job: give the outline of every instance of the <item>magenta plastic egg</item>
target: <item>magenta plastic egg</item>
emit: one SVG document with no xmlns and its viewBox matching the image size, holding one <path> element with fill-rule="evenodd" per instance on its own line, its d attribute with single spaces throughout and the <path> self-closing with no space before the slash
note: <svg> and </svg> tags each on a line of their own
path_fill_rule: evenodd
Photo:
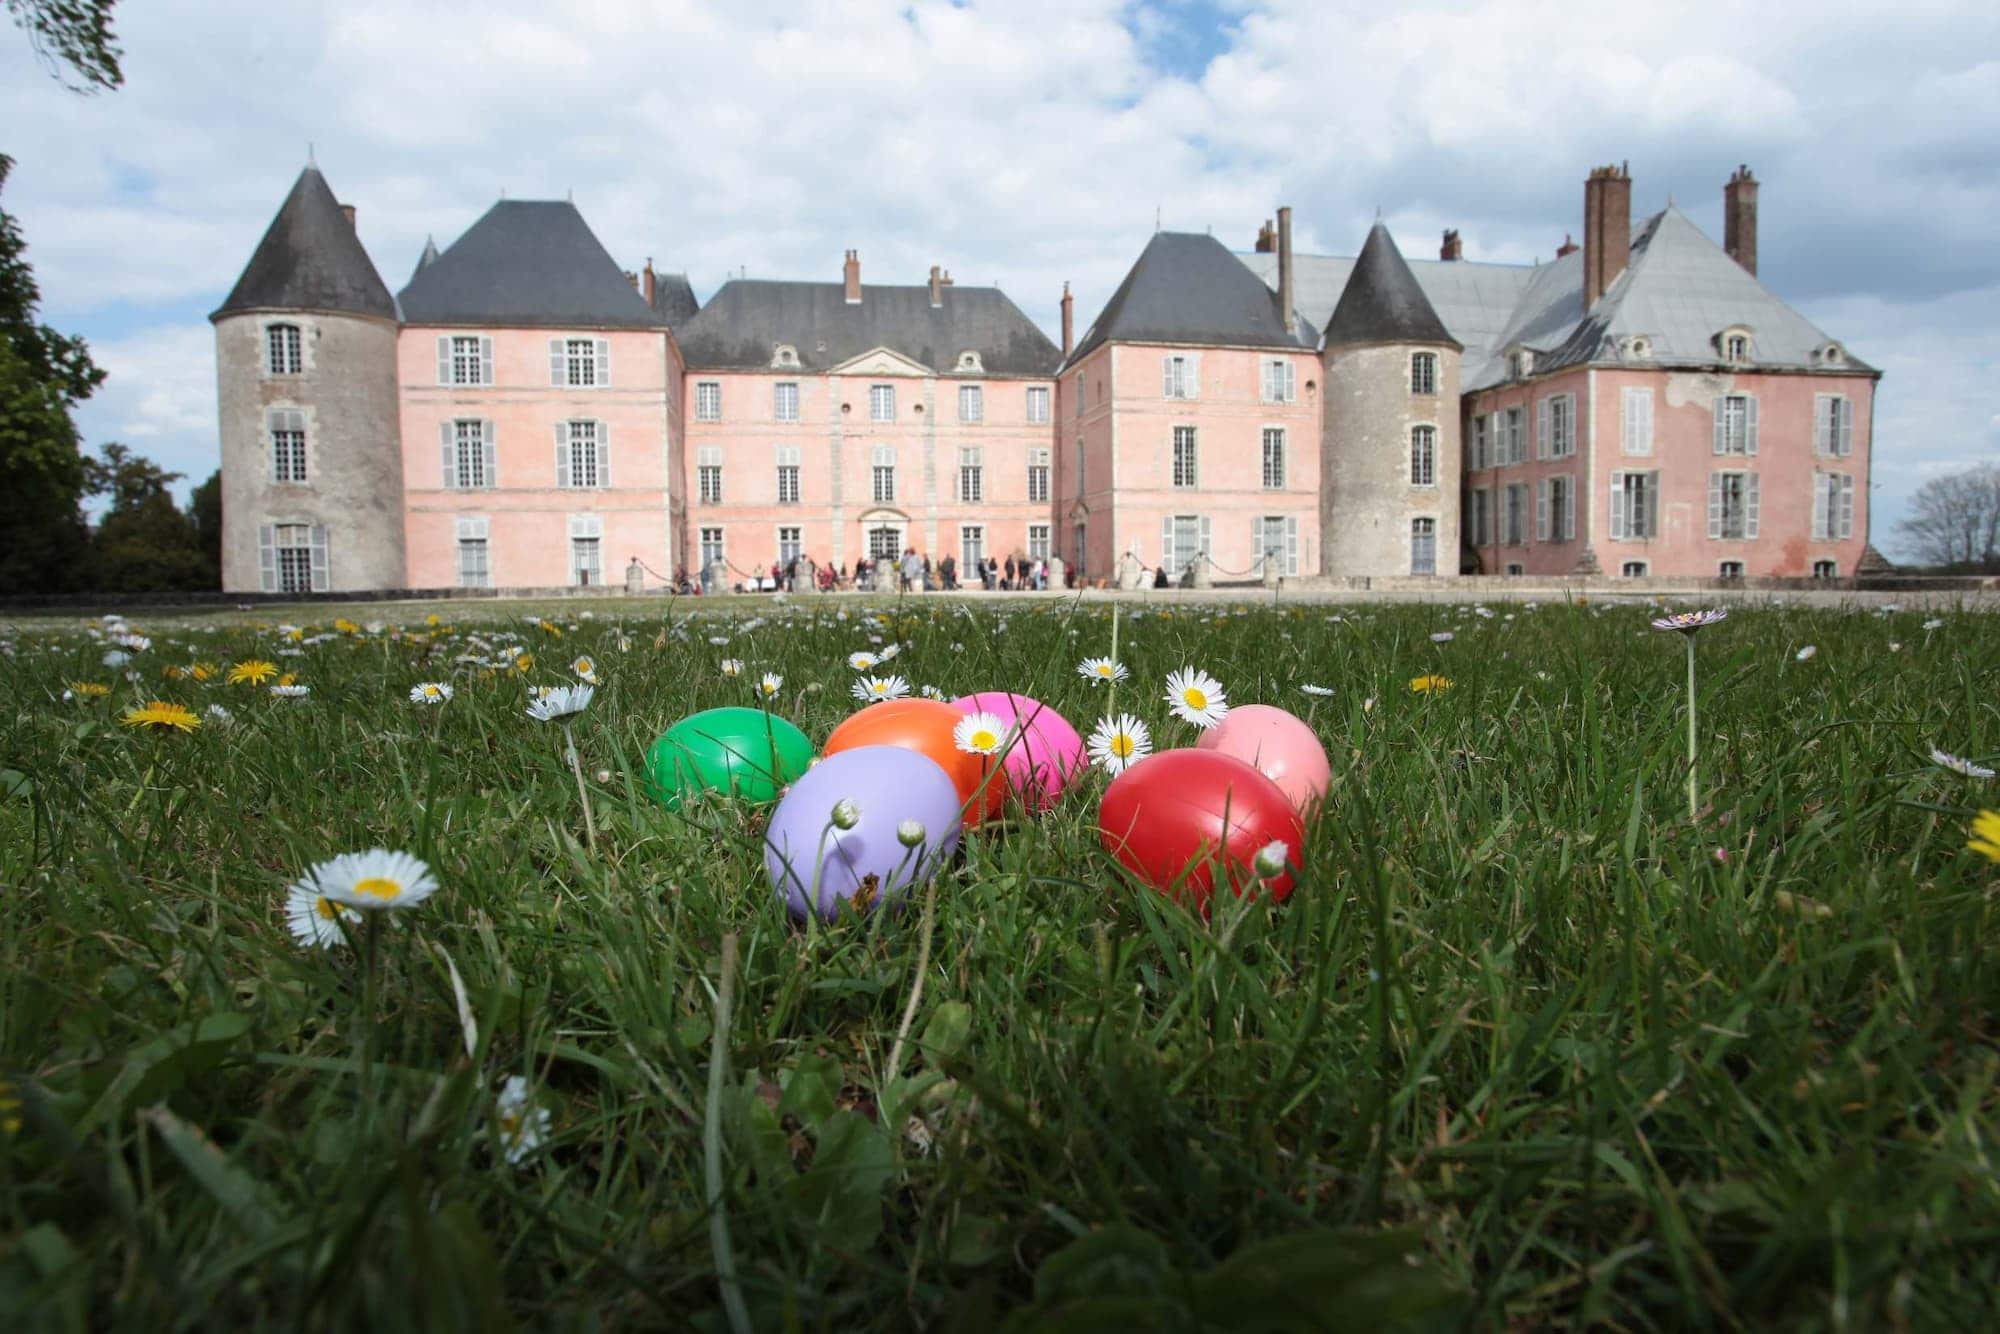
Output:
<svg viewBox="0 0 2000 1334">
<path fill-rule="evenodd" d="M 960 797 L 952 778 L 932 760 L 914 751 L 887 745 L 867 745 L 826 756 L 794 782 L 774 810 L 765 837 L 765 863 L 769 877 L 795 918 L 815 909 L 823 919 L 832 920 L 846 901 L 864 910 L 883 905 L 937 872 L 958 844 L 961 827 Z M 841 829 L 835 819 L 835 806 L 850 803 L 851 826 Z M 912 842 L 902 841 L 906 823 Z"/>
<path fill-rule="evenodd" d="M 1198 749 L 1218 752 L 1245 761 L 1274 782 L 1302 815 L 1324 798 L 1330 781 L 1330 766 L 1325 749 L 1309 725 L 1291 713 L 1274 706 L 1251 704 L 1234 707 L 1216 726 L 1204 732 L 1197 743 Z"/>
<path fill-rule="evenodd" d="M 1085 741 L 1072 724 L 1056 710 L 1026 695 L 986 690 L 953 700 L 954 707 L 968 714 L 984 711 L 1021 730 L 1021 736 L 1006 752 L 1003 769 L 1008 785 L 1030 812 L 1039 813 L 1055 805 L 1067 785 L 1087 768 Z"/>
</svg>

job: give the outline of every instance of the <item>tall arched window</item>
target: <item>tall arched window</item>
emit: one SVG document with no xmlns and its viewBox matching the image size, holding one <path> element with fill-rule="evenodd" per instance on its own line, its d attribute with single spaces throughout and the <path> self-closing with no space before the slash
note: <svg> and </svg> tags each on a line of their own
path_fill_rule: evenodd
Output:
<svg viewBox="0 0 2000 1334">
<path fill-rule="evenodd" d="M 303 347 L 300 326 L 288 323 L 276 323 L 266 326 L 267 372 L 272 375 L 298 375 L 303 371 Z"/>
<path fill-rule="evenodd" d="M 1417 487 L 1436 487 L 1436 428 L 1428 425 L 1419 425 L 1411 429 L 1410 470 L 1410 485 Z"/>
<path fill-rule="evenodd" d="M 1437 355 L 1429 352 L 1412 353 L 1410 368 L 1410 385 L 1412 395 L 1430 396 L 1437 394 Z"/>
</svg>

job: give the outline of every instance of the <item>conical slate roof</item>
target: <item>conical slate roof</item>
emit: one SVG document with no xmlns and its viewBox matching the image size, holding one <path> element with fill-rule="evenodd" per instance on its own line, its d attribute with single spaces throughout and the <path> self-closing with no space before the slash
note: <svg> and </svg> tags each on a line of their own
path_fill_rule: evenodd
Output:
<svg viewBox="0 0 2000 1334">
<path fill-rule="evenodd" d="M 412 275 L 412 281 L 428 266 L 439 258 L 439 253 L 433 237 L 427 235 L 425 245 L 420 255 Z"/>
<path fill-rule="evenodd" d="M 1372 226 L 1326 328 L 1325 346 L 1366 343 L 1430 343 L 1462 348 L 1444 326 L 1385 227 L 1379 220 Z"/>
<path fill-rule="evenodd" d="M 647 306 L 572 203 L 565 201 L 501 201 L 491 208 L 434 261 L 421 266 L 397 298 L 406 324 L 536 327 L 659 328 L 667 321 Z"/>
<path fill-rule="evenodd" d="M 356 313 L 394 320 L 396 312 L 393 300 L 321 173 L 310 165 L 302 171 L 226 301 L 211 315 L 211 319 L 245 310 L 274 308 Z"/>
<path fill-rule="evenodd" d="M 1192 233 L 1157 232 L 1067 360 L 1070 365 L 1108 341 L 1274 348 L 1311 348 L 1317 340 L 1304 320 L 1296 320 L 1297 332 L 1287 333 L 1274 293 L 1212 236 Z"/>
</svg>

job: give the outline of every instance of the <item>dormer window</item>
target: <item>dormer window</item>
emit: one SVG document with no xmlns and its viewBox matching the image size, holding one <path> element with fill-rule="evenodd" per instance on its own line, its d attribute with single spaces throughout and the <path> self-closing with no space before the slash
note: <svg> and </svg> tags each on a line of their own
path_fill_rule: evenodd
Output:
<svg viewBox="0 0 2000 1334">
<path fill-rule="evenodd" d="M 1752 341 L 1750 330 L 1740 327 L 1730 327 L 1717 335 L 1716 345 L 1724 361 L 1731 364 L 1743 364 L 1751 361 Z"/>
<path fill-rule="evenodd" d="M 1511 355 L 1512 372 L 1515 379 L 1524 379 L 1532 374 L 1534 365 L 1534 352 L 1525 348 L 1518 348 Z"/>
<path fill-rule="evenodd" d="M 1652 355 L 1652 346 L 1649 338 L 1644 336 L 1633 336 L 1626 341 L 1625 352 L 1628 358 L 1636 360 L 1643 360 L 1650 359 Z"/>
<path fill-rule="evenodd" d="M 782 344 L 776 346 L 771 364 L 773 368 L 797 368 L 799 364 L 798 354 L 795 346 Z"/>
<path fill-rule="evenodd" d="M 966 350 L 959 354 L 956 365 L 956 370 L 965 373 L 983 374 L 983 368 L 980 353 L 975 350 Z"/>
<path fill-rule="evenodd" d="M 1824 345 L 1818 350 L 1817 359 L 1822 365 L 1833 366 L 1840 365 L 1844 359 L 1843 351 L 1837 343 L 1829 343 Z"/>
</svg>

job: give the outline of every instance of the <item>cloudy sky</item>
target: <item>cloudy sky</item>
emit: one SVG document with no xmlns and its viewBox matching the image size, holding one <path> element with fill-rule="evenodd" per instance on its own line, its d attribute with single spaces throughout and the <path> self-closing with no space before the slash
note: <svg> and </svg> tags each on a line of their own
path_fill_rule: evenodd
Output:
<svg viewBox="0 0 2000 1334">
<path fill-rule="evenodd" d="M 86 335 L 111 378 L 82 415 L 91 444 L 119 438 L 199 480 L 217 465 L 210 312 L 230 287 L 312 147 L 392 291 L 405 283 L 428 233 L 447 245 L 497 197 L 573 197 L 621 265 L 686 271 L 703 299 L 731 274 L 837 280 L 843 250 L 859 248 L 868 281 L 918 282 L 936 262 L 967 283 L 997 282 L 1053 334 L 1061 282 L 1071 281 L 1086 325 L 1159 221 L 1246 248 L 1277 203 L 1294 204 L 1301 250 L 1352 254 L 1378 209 L 1408 254 L 1432 255 L 1443 226 L 1461 229 L 1469 258 L 1531 263 L 1580 230 L 1582 179 L 1593 162 L 1630 161 L 1636 215 L 1673 200 L 1719 239 L 1722 182 L 1743 161 L 1761 178 L 1760 276 L 1830 334 L 1886 372 L 1878 403 L 1874 540 L 1894 554 L 1893 522 L 1924 477 L 2000 455 L 2000 14 L 1992 2 L 1806 6 L 1794 22 L 1775 4 L 1335 3 L 1330 0 L 1030 0 L 762 3 L 758 0 L 386 0 L 130 2 L 117 10 L 128 86 L 80 98 L 49 79 L 20 33 L 0 26 L 0 148 L 19 160 L 3 200 L 24 225 L 50 323 Z"/>
</svg>

